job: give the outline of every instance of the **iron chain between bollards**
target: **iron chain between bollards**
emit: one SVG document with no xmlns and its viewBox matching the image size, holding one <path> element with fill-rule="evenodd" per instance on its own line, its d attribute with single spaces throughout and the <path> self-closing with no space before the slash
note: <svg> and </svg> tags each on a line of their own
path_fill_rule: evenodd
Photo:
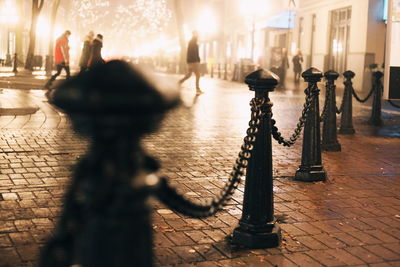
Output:
<svg viewBox="0 0 400 267">
<path fill-rule="evenodd" d="M 253 98 L 250 103 L 251 107 L 251 119 L 249 123 L 249 127 L 238 157 L 231 173 L 228 181 L 218 195 L 213 198 L 209 204 L 194 203 L 187 199 L 182 195 L 179 194 L 176 189 L 169 185 L 166 177 L 161 177 L 161 182 L 156 192 L 157 197 L 170 208 L 182 214 L 193 217 L 198 218 L 208 217 L 213 215 L 223 207 L 231 198 L 241 181 L 244 171 L 248 164 L 248 160 L 251 158 L 256 136 L 259 130 L 258 126 L 260 125 L 261 119 L 264 115 L 262 107 L 265 103 L 265 98 Z"/>
<path fill-rule="evenodd" d="M 388 100 L 387 99 L 388 103 L 392 105 L 393 107 L 400 108 L 400 105 L 398 105 L 389 99 Z"/>
<path fill-rule="evenodd" d="M 358 101 L 362 103 L 366 102 L 371 96 L 373 94 L 375 87 L 375 85 L 373 85 L 370 91 L 366 97 L 367 98 L 362 99 L 357 95 L 353 87 L 352 89 L 352 93 L 353 95 L 356 99 Z"/>
<path fill-rule="evenodd" d="M 315 96 L 315 95 L 311 93 L 315 90 L 306 90 L 306 101 L 303 107 L 302 113 L 298 123 L 294 132 L 290 138 L 290 140 L 285 140 L 284 138 L 279 131 L 279 129 L 275 126 L 276 122 L 274 119 L 271 119 L 272 125 L 272 135 L 274 139 L 284 146 L 290 147 L 291 146 L 296 142 L 299 137 L 307 117 L 308 112 L 311 106 L 311 104 Z"/>
<path fill-rule="evenodd" d="M 333 91 L 329 88 L 326 93 L 326 96 L 324 105 L 322 113 L 320 117 L 320 120 L 323 121 L 325 120 L 328 107 L 328 104 L 330 100 L 331 96 L 331 91 Z M 331 86 L 330 84 L 329 86 Z"/>
<path fill-rule="evenodd" d="M 336 107 L 336 112 L 337 114 L 341 114 L 343 110 L 345 102 L 344 97 L 343 95 L 342 100 L 342 102 L 339 109 Z M 343 94 L 344 96 L 344 93 Z"/>
</svg>

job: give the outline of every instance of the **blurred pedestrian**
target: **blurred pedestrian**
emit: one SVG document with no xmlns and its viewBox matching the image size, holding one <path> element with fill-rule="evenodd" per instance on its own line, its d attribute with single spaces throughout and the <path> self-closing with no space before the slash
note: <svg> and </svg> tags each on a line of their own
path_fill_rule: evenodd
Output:
<svg viewBox="0 0 400 267">
<path fill-rule="evenodd" d="M 197 42 L 198 38 L 198 34 L 196 30 L 192 32 L 192 37 L 188 44 L 187 55 L 186 62 L 187 60 L 188 69 L 186 75 L 178 82 L 181 84 L 189 78 L 190 78 L 192 73 L 194 72 L 196 79 L 196 94 L 198 95 L 203 93 L 199 86 L 200 74 L 200 65 L 199 48 Z"/>
<path fill-rule="evenodd" d="M 68 39 L 71 34 L 70 30 L 66 30 L 56 41 L 55 48 L 55 60 L 56 68 L 57 72 L 52 76 L 45 86 L 46 89 L 50 89 L 51 86 L 53 82 L 61 73 L 62 69 L 65 69 L 66 73 L 66 79 L 70 79 L 69 54 L 69 39 Z"/>
<path fill-rule="evenodd" d="M 289 68 L 289 62 L 286 48 L 282 48 L 281 58 L 280 73 L 280 86 L 283 87 L 285 86 L 286 73 L 288 68 Z"/>
<path fill-rule="evenodd" d="M 95 39 L 94 39 L 92 43 L 90 56 L 88 61 L 88 65 L 87 65 L 89 69 L 94 67 L 98 65 L 104 64 L 105 62 L 102 57 L 101 52 L 101 50 L 103 46 L 103 35 L 99 34 L 98 33 Z"/>
<path fill-rule="evenodd" d="M 303 57 L 300 49 L 298 49 L 296 54 L 292 59 L 293 64 L 294 78 L 295 83 L 301 82 L 300 81 L 300 76 L 302 72 L 302 67 Z"/>
<path fill-rule="evenodd" d="M 88 63 L 91 52 L 92 44 L 94 37 L 94 33 L 95 32 L 91 31 L 86 35 L 84 42 L 81 55 L 79 64 L 80 68 L 80 72 L 84 72 L 86 71 L 88 67 Z"/>
</svg>

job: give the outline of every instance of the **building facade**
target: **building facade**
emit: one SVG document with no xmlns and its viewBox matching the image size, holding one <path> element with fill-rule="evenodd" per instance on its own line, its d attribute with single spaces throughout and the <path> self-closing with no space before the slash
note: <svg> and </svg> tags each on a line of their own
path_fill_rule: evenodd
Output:
<svg viewBox="0 0 400 267">
<path fill-rule="evenodd" d="M 356 73 L 354 80 L 354 86 L 356 90 L 363 91 L 369 91 L 371 86 L 371 73 L 368 66 L 375 63 L 381 66 L 384 62 L 386 24 L 384 18 L 384 0 L 300 0 L 298 6 L 296 16 L 296 24 L 292 41 L 302 52 L 305 58 L 305 63 L 306 67 L 313 66 L 323 71 L 333 69 L 341 74 L 346 70 L 351 70 Z"/>
<path fill-rule="evenodd" d="M 369 66 L 374 63 L 380 66 L 384 63 L 386 26 L 384 18 L 385 11 L 384 6 L 385 0 L 317 0 L 273 1 L 208 0 L 196 5 L 201 9 L 203 5 L 211 6 L 218 16 L 218 25 L 214 26 L 218 29 L 213 35 L 201 37 L 201 57 L 204 62 L 211 63 L 226 63 L 231 64 L 246 61 L 265 68 L 273 69 L 281 54 L 283 49 L 287 50 L 290 67 L 287 73 L 289 78 L 293 75 L 291 59 L 299 48 L 302 52 L 304 59 L 303 70 L 312 66 L 324 71 L 332 69 L 342 74 L 346 70 L 355 71 L 354 86 L 357 91 L 369 91 L 371 86 L 371 73 Z"/>
</svg>

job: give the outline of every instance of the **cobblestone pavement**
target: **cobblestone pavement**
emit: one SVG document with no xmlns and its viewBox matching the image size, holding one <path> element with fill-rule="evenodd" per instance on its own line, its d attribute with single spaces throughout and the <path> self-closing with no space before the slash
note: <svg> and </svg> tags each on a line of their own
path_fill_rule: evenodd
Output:
<svg viewBox="0 0 400 267">
<path fill-rule="evenodd" d="M 154 241 L 157 266 L 258 266 L 400 266 L 400 152 L 400 140 L 399 136 L 400 112 L 393 110 L 383 110 L 384 127 L 378 128 L 365 125 L 370 114 L 369 103 L 362 105 L 354 103 L 356 135 L 339 135 L 342 152 L 323 152 L 323 162 L 329 176 L 327 182 L 309 183 L 294 181 L 292 177 L 300 163 L 301 149 L 301 139 L 293 148 L 285 148 L 274 142 L 273 149 L 275 214 L 279 217 L 283 240 L 279 248 L 251 250 L 230 246 L 229 236 L 240 220 L 243 186 L 236 192 L 232 201 L 214 217 L 206 219 L 193 219 L 174 213 L 155 200 L 150 201 L 154 208 L 153 217 Z M 85 154 L 87 142 L 74 134 L 66 117 L 48 104 L 42 90 L 14 90 L 4 86 L 0 96 L 0 107 L 4 108 L 0 121 L 0 233 L 0 266 L 35 266 L 38 250 L 52 231 L 60 210 L 62 197 L 71 175 L 71 168 L 79 155 Z M 213 196 L 225 183 L 236 158 L 246 130 L 250 114 L 248 102 L 254 95 L 242 84 L 204 78 L 201 85 L 206 94 L 194 97 L 193 80 L 188 80 L 182 91 L 184 104 L 169 114 L 158 132 L 146 137 L 143 142 L 149 153 L 161 159 L 164 172 L 183 195 L 193 200 Z M 272 92 L 270 97 L 274 104 L 273 110 L 277 125 L 285 136 L 289 136 L 294 128 L 300 114 L 304 99 L 303 86 L 299 89 Z"/>
</svg>

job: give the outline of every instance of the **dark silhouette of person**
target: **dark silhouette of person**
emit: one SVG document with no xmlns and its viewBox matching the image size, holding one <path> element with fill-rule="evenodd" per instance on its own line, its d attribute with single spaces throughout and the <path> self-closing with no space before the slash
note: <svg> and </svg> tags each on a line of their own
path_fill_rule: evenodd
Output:
<svg viewBox="0 0 400 267">
<path fill-rule="evenodd" d="M 292 59 L 294 75 L 294 80 L 296 83 L 300 82 L 300 76 L 302 72 L 302 66 L 303 58 L 302 54 L 300 50 L 299 51 L 298 49 L 296 54 Z"/>
<path fill-rule="evenodd" d="M 80 72 L 82 72 L 86 71 L 88 67 L 88 63 L 91 53 L 91 48 L 94 37 L 94 33 L 91 30 L 85 38 L 83 46 L 79 64 L 80 68 Z"/>
<path fill-rule="evenodd" d="M 89 69 L 94 67 L 98 65 L 104 64 L 105 62 L 102 57 L 101 52 L 101 50 L 103 46 L 103 37 L 101 34 L 97 34 L 96 38 L 94 39 L 92 43 L 91 52 L 88 62 L 88 67 Z"/>
<path fill-rule="evenodd" d="M 187 59 L 186 59 L 188 67 L 188 70 L 186 74 L 179 82 L 181 84 L 185 81 L 191 77 L 193 71 L 196 77 L 196 94 L 202 94 L 203 92 L 200 88 L 199 84 L 200 76 L 200 65 L 199 48 L 197 42 L 198 38 L 198 34 L 197 31 L 193 31 L 191 40 L 189 42 L 187 52 Z"/>
<path fill-rule="evenodd" d="M 282 48 L 281 62 L 280 69 L 280 86 L 283 87 L 285 86 L 285 82 L 286 76 L 287 68 L 289 68 L 289 62 L 287 54 L 287 52 L 286 48 Z"/>
</svg>

